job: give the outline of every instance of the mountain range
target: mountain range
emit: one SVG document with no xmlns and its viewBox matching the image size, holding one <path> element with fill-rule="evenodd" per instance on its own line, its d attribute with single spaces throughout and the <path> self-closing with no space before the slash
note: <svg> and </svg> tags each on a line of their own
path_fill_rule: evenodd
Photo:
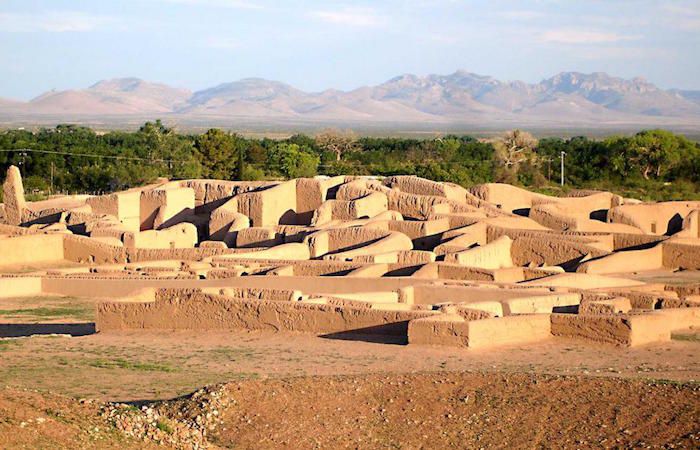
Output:
<svg viewBox="0 0 700 450">
<path fill-rule="evenodd" d="M 672 89 L 664 90 L 641 78 L 623 79 L 600 72 L 588 74 L 573 72 L 564 72 L 534 84 L 518 81 L 506 82 L 464 71 L 458 71 L 448 75 L 402 75 L 375 86 L 367 86 L 348 91 L 330 89 L 320 92 L 305 92 L 284 83 L 257 78 L 249 78 L 216 86 L 195 92 L 135 78 L 122 78 L 100 81 L 85 89 L 49 91 L 27 102 L 0 99 L 0 121 L 27 120 L 51 117 L 79 121 L 83 119 L 157 117 L 186 121 L 242 119 L 270 123 L 285 121 L 338 124 L 382 123 L 491 124 L 519 123 L 557 126 L 615 124 L 686 125 L 694 126 L 700 124 L 700 91 Z"/>
</svg>

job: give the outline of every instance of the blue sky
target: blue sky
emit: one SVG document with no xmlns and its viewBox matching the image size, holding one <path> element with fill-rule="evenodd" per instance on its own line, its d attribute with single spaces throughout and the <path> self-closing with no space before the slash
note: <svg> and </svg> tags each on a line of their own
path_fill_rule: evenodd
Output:
<svg viewBox="0 0 700 450">
<path fill-rule="evenodd" d="M 350 89 L 369 84 L 378 84 L 398 74 L 450 73 L 460 68 L 506 80 L 538 81 L 561 71 L 603 71 L 622 77 L 642 76 L 662 87 L 700 89 L 700 0 L 599 0 L 577 1 L 553 0 L 387 0 L 383 1 L 161 0 L 79 1 L 57 0 L 0 0 L 0 97 L 28 99 L 47 90 L 85 87 L 103 78 L 133 76 L 195 90 L 246 77 L 260 77 L 287 82 L 299 88 L 313 91 L 328 88 Z"/>
</svg>

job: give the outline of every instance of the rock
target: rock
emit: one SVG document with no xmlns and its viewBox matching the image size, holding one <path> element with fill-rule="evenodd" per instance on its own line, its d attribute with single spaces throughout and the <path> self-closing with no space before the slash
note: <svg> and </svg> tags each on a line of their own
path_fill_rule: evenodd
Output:
<svg viewBox="0 0 700 450">
<path fill-rule="evenodd" d="M 4 205 L 4 209 L 5 221 L 11 225 L 19 225 L 22 221 L 23 212 L 26 208 L 23 185 L 20 170 L 15 166 L 10 166 L 7 171 L 7 175 L 3 185 Z"/>
</svg>

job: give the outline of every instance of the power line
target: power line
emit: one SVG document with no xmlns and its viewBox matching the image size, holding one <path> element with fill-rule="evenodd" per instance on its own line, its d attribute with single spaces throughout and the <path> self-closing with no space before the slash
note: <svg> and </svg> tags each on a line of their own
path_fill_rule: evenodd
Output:
<svg viewBox="0 0 700 450">
<path fill-rule="evenodd" d="M 189 161 L 157 158 L 147 158 L 112 155 L 103 155 L 83 153 L 66 152 L 34 149 L 27 149 L 23 148 L 21 149 L 0 149 L 0 152 L 10 153 L 11 152 L 29 152 L 49 154 L 54 154 L 68 156 L 84 157 L 101 158 L 121 160 L 147 161 L 152 162 L 177 163 L 186 163 Z"/>
</svg>

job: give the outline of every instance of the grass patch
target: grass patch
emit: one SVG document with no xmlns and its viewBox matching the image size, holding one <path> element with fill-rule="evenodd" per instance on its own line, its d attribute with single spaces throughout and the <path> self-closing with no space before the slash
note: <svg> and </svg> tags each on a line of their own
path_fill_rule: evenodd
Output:
<svg viewBox="0 0 700 450">
<path fill-rule="evenodd" d="M 160 420 L 158 420 L 156 426 L 158 429 L 168 434 L 172 434 L 173 433 L 173 429 L 167 422 Z"/>
<path fill-rule="evenodd" d="M 97 359 L 85 362 L 88 366 L 97 368 L 114 369 L 123 369 L 136 371 L 157 372 L 175 372 L 178 370 L 166 364 L 148 363 L 131 361 L 120 358 L 111 360 L 103 359 Z"/>
<path fill-rule="evenodd" d="M 46 319 L 64 318 L 69 317 L 77 319 L 91 319 L 93 315 L 92 308 L 85 306 L 78 306 L 54 307 L 46 306 L 48 307 L 28 308 L 5 310 L 0 310 L 0 316 L 17 317 L 28 317 Z"/>
<path fill-rule="evenodd" d="M 209 351 L 216 356 L 223 358 L 232 360 L 248 358 L 252 358 L 255 356 L 255 352 L 249 348 L 238 348 L 221 346 L 214 348 Z"/>
<path fill-rule="evenodd" d="M 16 340 L 0 340 L 0 352 L 6 351 L 19 344 L 20 343 Z"/>
</svg>

